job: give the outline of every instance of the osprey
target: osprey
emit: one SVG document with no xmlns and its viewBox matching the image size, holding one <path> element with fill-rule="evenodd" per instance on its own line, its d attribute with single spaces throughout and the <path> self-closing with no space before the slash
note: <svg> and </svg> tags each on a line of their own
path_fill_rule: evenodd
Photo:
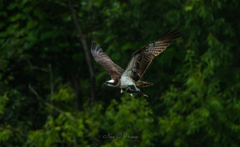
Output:
<svg viewBox="0 0 240 147">
<path fill-rule="evenodd" d="M 157 40 L 150 43 L 144 46 L 140 49 L 133 53 L 129 62 L 126 69 L 124 70 L 119 66 L 113 62 L 105 52 L 97 45 L 95 41 L 93 43 L 91 47 L 91 52 L 93 56 L 96 61 L 97 62 L 104 67 L 104 69 L 108 71 L 109 75 L 111 76 L 111 80 L 104 82 L 104 86 L 116 87 L 121 88 L 121 92 L 131 93 L 129 94 L 138 93 L 145 95 L 143 96 L 148 96 L 141 92 L 139 88 L 145 87 L 153 85 L 153 83 L 152 83 L 141 81 L 141 79 L 143 75 L 155 56 L 159 55 L 161 53 L 169 46 L 171 42 L 181 37 L 180 32 L 177 30 L 170 33 L 170 31 L 167 32 L 161 37 Z M 135 91 L 131 89 L 131 85 L 135 87 Z"/>
</svg>

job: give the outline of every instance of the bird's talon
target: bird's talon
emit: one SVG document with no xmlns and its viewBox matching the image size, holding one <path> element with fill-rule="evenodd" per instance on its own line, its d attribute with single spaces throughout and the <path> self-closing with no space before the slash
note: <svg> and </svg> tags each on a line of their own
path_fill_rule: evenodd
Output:
<svg viewBox="0 0 240 147">
<path fill-rule="evenodd" d="M 126 91 L 131 90 L 131 89 L 132 88 L 128 87 L 127 86 Z"/>
<path fill-rule="evenodd" d="M 125 92 L 121 89 L 120 93 L 121 93 Z"/>
<path fill-rule="evenodd" d="M 138 92 L 141 92 L 140 89 L 136 88 L 135 90 Z"/>
</svg>

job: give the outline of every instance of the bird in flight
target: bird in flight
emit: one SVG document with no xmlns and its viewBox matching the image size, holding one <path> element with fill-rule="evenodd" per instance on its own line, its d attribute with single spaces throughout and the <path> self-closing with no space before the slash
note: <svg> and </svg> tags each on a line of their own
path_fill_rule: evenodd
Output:
<svg viewBox="0 0 240 147">
<path fill-rule="evenodd" d="M 177 30 L 176 30 L 172 32 L 168 31 L 157 40 L 150 43 L 144 46 L 140 49 L 133 53 L 129 62 L 125 70 L 123 69 L 112 61 L 108 55 L 97 45 L 95 41 L 93 43 L 91 47 L 91 52 L 93 56 L 96 61 L 97 62 L 104 67 L 104 69 L 108 71 L 109 75 L 111 76 L 111 80 L 105 81 L 104 86 L 116 87 L 121 88 L 121 92 L 124 92 L 132 94 L 130 95 L 137 93 L 147 96 L 147 95 L 141 92 L 139 88 L 145 87 L 153 85 L 153 83 L 152 83 L 141 81 L 141 79 L 143 75 L 155 56 L 157 56 L 161 53 L 169 46 L 171 42 L 181 37 L 181 33 Z M 134 86 L 135 90 L 131 90 L 131 86 Z"/>
</svg>

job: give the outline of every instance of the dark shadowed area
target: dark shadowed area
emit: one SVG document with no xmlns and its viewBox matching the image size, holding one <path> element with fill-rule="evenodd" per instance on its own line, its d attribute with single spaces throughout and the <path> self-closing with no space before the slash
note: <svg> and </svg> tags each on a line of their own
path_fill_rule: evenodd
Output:
<svg viewBox="0 0 240 147">
<path fill-rule="evenodd" d="M 236 147 L 240 145 L 240 34 L 240 1 L 236 0 L 166 0 L 156 1 L 142 0 L 84 0 L 80 1 L 66 0 L 0 0 L 0 147 L 96 147 L 187 147 Z M 181 30 L 182 37 L 172 42 L 166 50 L 154 59 L 143 76 L 141 80 L 155 84 L 140 90 L 149 96 L 136 95 L 132 96 L 126 93 L 120 93 L 120 89 L 102 86 L 106 81 L 111 79 L 107 71 L 95 61 L 90 51 L 92 42 L 95 41 L 116 64 L 125 69 L 133 53 L 145 45 L 160 38 L 166 31 Z"/>
</svg>

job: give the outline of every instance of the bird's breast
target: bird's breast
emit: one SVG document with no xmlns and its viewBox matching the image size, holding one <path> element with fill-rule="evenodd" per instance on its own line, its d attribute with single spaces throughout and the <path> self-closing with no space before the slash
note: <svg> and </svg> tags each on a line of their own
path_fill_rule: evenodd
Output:
<svg viewBox="0 0 240 147">
<path fill-rule="evenodd" d="M 134 85 L 134 84 L 133 80 L 129 77 L 122 76 L 124 77 L 121 77 L 120 81 L 121 83 L 120 88 L 125 88 L 131 86 L 129 85 Z"/>
</svg>

